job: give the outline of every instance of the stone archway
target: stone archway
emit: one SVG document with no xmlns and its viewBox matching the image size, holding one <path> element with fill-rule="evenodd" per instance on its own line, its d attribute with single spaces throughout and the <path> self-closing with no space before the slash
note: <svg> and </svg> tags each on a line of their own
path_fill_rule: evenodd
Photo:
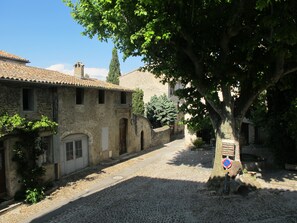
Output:
<svg viewBox="0 0 297 223">
<path fill-rule="evenodd" d="M 122 118 L 121 120 L 120 118 L 119 127 L 119 154 L 121 155 L 125 153 L 127 153 L 127 137 L 128 123 L 128 119 L 124 118 Z"/>
</svg>

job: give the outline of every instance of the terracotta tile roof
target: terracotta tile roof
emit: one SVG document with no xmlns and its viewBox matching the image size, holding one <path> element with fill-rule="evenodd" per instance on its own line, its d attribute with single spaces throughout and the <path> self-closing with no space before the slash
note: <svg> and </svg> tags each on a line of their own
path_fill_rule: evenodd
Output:
<svg viewBox="0 0 297 223">
<path fill-rule="evenodd" d="M 110 90 L 122 91 L 133 92 L 133 90 L 128 88 L 123 87 L 95 79 L 82 79 L 72 76 L 55 71 L 39 68 L 18 64 L 16 63 L 0 61 L 0 81 L 3 80 L 15 81 L 22 82 L 26 82 L 42 84 L 64 86 L 72 86 L 79 87 L 94 88 Z"/>
<path fill-rule="evenodd" d="M 15 55 L 10 53 L 8 53 L 2 50 L 0 50 L 0 57 L 7 59 L 9 59 L 18 61 L 26 63 L 30 63 L 30 61 L 26 59 Z"/>
</svg>

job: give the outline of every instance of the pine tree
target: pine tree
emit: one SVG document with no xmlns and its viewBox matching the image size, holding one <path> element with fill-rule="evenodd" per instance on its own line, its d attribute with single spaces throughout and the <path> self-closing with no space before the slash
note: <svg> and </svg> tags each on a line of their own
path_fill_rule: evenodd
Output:
<svg viewBox="0 0 297 223">
<path fill-rule="evenodd" d="M 138 87 L 136 90 L 135 88 L 135 92 L 132 95 L 132 108 L 133 114 L 140 115 L 144 115 L 144 109 L 145 111 L 144 104 L 143 98 L 144 94 L 143 90 L 139 89 Z"/>
<path fill-rule="evenodd" d="M 117 49 L 115 48 L 113 48 L 112 53 L 112 58 L 109 66 L 109 70 L 108 75 L 106 79 L 107 82 L 119 85 L 119 76 L 121 75 L 120 70 L 120 65 L 118 57 Z"/>
</svg>

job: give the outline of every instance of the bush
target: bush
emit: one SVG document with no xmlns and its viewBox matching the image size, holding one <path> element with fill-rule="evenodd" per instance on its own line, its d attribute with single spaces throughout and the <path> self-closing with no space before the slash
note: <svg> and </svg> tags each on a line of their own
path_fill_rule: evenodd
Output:
<svg viewBox="0 0 297 223">
<path fill-rule="evenodd" d="M 153 128 L 161 127 L 167 125 L 173 125 L 177 117 L 177 109 L 175 105 L 171 100 L 167 98 L 165 94 L 158 97 L 156 95 L 151 98 L 150 102 L 147 103 L 146 108 L 146 117 L 149 119 L 153 126 Z"/>
<path fill-rule="evenodd" d="M 42 187 L 38 187 L 40 188 L 30 188 L 26 190 L 26 197 L 25 201 L 31 204 L 34 204 L 38 202 L 44 198 L 45 196 L 44 192 L 44 188 Z"/>
<path fill-rule="evenodd" d="M 195 139 L 193 143 L 193 145 L 196 147 L 194 148 L 199 148 L 206 143 L 202 140 L 203 139 L 199 137 Z"/>
</svg>

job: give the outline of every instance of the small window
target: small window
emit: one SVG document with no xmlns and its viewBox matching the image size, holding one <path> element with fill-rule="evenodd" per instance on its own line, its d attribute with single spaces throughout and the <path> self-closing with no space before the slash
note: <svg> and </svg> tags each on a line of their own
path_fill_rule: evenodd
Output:
<svg viewBox="0 0 297 223">
<path fill-rule="evenodd" d="M 81 158 L 82 156 L 82 142 L 80 139 L 79 141 L 75 141 L 75 154 L 76 158 L 75 156 L 76 160 L 77 158 Z"/>
<path fill-rule="evenodd" d="M 105 102 L 105 91 L 103 90 L 99 90 L 98 93 L 98 103 L 100 104 L 104 104 Z"/>
<path fill-rule="evenodd" d="M 169 89 L 169 96 L 173 96 L 175 91 L 175 86 L 172 84 L 170 84 Z"/>
<path fill-rule="evenodd" d="M 77 88 L 76 91 L 76 104 L 80 105 L 84 104 L 84 89 L 80 88 Z"/>
<path fill-rule="evenodd" d="M 72 160 L 74 159 L 73 154 L 73 142 L 67 142 L 66 145 L 66 159 L 67 161 Z"/>
<path fill-rule="evenodd" d="M 126 104 L 126 92 L 121 92 L 121 104 Z"/>
<path fill-rule="evenodd" d="M 33 89 L 23 89 L 22 94 L 23 104 L 22 102 L 23 107 L 23 111 L 34 111 L 34 93 Z"/>
<path fill-rule="evenodd" d="M 53 163 L 53 157 L 52 142 L 52 138 L 51 136 L 47 136 L 45 137 L 41 137 L 40 143 L 41 143 L 42 148 L 44 151 L 43 155 L 42 156 L 42 163 Z"/>
</svg>

